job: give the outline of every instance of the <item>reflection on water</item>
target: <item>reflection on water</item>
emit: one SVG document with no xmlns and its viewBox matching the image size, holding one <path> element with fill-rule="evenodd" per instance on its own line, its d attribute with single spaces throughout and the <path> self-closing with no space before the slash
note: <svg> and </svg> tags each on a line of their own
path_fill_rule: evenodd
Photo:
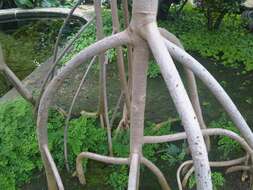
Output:
<svg viewBox="0 0 253 190">
<path fill-rule="evenodd" d="M 52 54 L 55 41 L 59 30 L 62 24 L 62 20 L 54 19 L 55 20 L 32 21 L 23 21 L 7 23 L 0 23 L 0 43 L 2 47 L 5 61 L 6 63 L 18 77 L 18 78 L 23 79 L 28 75 L 39 65 L 47 60 Z M 60 45 L 63 45 L 66 41 L 66 37 L 70 35 L 77 30 L 77 27 L 81 25 L 75 21 L 68 25 L 68 27 L 64 30 L 63 35 L 60 41 Z M 6 93 L 12 86 L 0 73 L 0 97 Z"/>
</svg>

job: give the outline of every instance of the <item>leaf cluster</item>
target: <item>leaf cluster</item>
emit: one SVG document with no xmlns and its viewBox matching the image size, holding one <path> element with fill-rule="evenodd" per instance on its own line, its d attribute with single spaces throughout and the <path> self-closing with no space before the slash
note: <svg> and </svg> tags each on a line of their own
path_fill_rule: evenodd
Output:
<svg viewBox="0 0 253 190">
<path fill-rule="evenodd" d="M 186 50 L 190 52 L 196 53 L 205 58 L 213 59 L 213 61 L 231 68 L 237 68 L 244 71 L 248 72 L 253 70 L 253 48 L 249 48 L 253 46 L 253 35 L 248 32 L 243 26 L 243 23 L 240 16 L 235 14 L 233 15 L 225 16 L 223 24 L 218 32 L 209 31 L 205 26 L 205 20 L 203 14 L 193 9 L 188 9 L 184 11 L 184 14 L 178 20 L 174 21 L 171 20 L 160 22 L 160 26 L 165 28 L 179 37 L 183 44 Z"/>
<path fill-rule="evenodd" d="M 222 174 L 223 173 L 217 172 L 213 172 L 211 175 L 213 186 L 213 190 L 219 190 L 223 188 L 221 187 L 223 187 L 225 183 L 225 179 Z M 189 180 L 188 186 L 191 190 L 196 184 L 196 179 L 194 175 L 192 175 Z"/>
</svg>

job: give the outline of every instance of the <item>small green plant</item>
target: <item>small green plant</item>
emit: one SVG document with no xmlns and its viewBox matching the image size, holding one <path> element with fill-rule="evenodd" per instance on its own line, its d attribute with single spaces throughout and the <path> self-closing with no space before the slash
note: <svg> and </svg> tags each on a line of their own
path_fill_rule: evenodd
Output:
<svg viewBox="0 0 253 190">
<path fill-rule="evenodd" d="M 185 143 L 181 145 L 183 146 L 181 147 L 174 144 L 167 144 L 165 149 L 164 149 L 158 152 L 160 153 L 164 153 L 161 155 L 161 159 L 169 162 L 169 166 L 174 166 L 179 163 L 180 163 L 184 160 L 186 156 L 186 152 L 185 149 L 186 145 Z"/>
<path fill-rule="evenodd" d="M 33 117 L 32 106 L 23 99 L 18 99 L 13 101 L 2 103 L 0 107 L 0 179 L 1 177 L 0 184 L 1 188 L 14 190 L 20 187 L 31 179 L 33 174 L 41 170 L 42 168 L 42 164 L 36 136 L 36 126 Z M 69 148 L 69 160 L 72 171 L 75 171 L 75 160 L 77 155 L 84 151 L 88 151 L 105 155 L 107 155 L 108 151 L 106 130 L 100 127 L 98 120 L 94 119 L 81 117 L 70 120 L 68 144 Z M 63 128 L 65 121 L 65 117 L 55 110 L 50 110 L 48 124 L 49 146 L 53 157 L 57 165 L 60 169 L 64 169 L 63 150 Z M 117 190 L 124 189 L 127 184 L 127 175 L 128 171 L 127 166 L 120 166 L 116 167 L 107 166 L 112 171 L 108 179 L 111 186 Z M 115 156 L 124 157 L 128 156 L 129 152 L 129 131 L 123 131 L 113 142 L 114 152 Z M 164 149 L 164 144 L 151 144 L 144 146 L 143 153 L 145 157 L 152 161 L 156 162 L 157 152 Z M 145 135 L 155 135 L 168 134 L 172 133 L 171 126 L 167 121 L 159 130 L 154 130 L 155 124 L 147 123 L 147 127 L 145 129 Z M 85 169 L 87 168 L 88 160 L 84 160 L 83 165 Z M 160 155 L 166 154 L 161 151 Z"/>
<path fill-rule="evenodd" d="M 128 167 L 126 166 L 121 166 L 115 167 L 114 165 L 114 167 L 116 171 L 112 172 L 109 176 L 107 181 L 107 185 L 108 184 L 113 187 L 114 190 L 125 190 L 127 188 L 128 176 Z"/>
<path fill-rule="evenodd" d="M 35 169 L 39 169 L 43 166 L 40 160 L 35 158 L 39 158 L 39 152 L 36 138 L 33 118 L 31 110 L 31 106 L 26 103 L 22 100 L 15 100 L 17 101 L 1 104 L 0 109 L 0 158 L 1 156 L 0 165 L 0 184 L 1 188 L 6 189 L 15 189 L 15 187 L 21 185 L 25 182 L 29 181 L 32 174 Z"/>
<path fill-rule="evenodd" d="M 226 136 L 219 136 L 217 141 L 219 154 L 222 159 L 227 159 L 231 157 L 232 155 L 236 153 L 237 154 L 242 152 L 242 148 L 239 143 L 232 139 Z M 211 123 L 210 126 L 212 128 L 221 128 L 229 130 L 234 132 L 238 134 L 239 132 L 238 130 L 231 121 L 228 120 L 224 114 L 223 114 L 219 120 Z"/>
<path fill-rule="evenodd" d="M 151 78 L 155 78 L 159 76 L 160 75 L 160 71 L 159 67 L 155 62 L 153 58 L 149 63 L 148 72 L 148 77 Z"/>
<path fill-rule="evenodd" d="M 211 176 L 212 178 L 213 186 L 213 190 L 219 190 L 223 188 L 221 187 L 223 187 L 225 183 L 225 179 L 222 174 L 223 173 L 217 172 L 213 172 Z M 188 186 L 191 190 L 196 184 L 196 180 L 194 175 L 192 175 L 189 180 L 188 185 Z"/>
</svg>

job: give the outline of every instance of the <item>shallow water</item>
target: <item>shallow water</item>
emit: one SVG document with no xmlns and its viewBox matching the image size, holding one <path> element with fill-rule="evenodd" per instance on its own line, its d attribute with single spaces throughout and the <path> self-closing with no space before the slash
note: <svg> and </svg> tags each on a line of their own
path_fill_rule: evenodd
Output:
<svg viewBox="0 0 253 190">
<path fill-rule="evenodd" d="M 0 43 L 2 47 L 5 61 L 12 71 L 16 74 L 18 78 L 22 80 L 27 76 L 39 65 L 44 62 L 52 55 L 54 43 L 55 43 L 58 32 L 62 24 L 62 19 L 52 19 L 54 20 L 32 21 L 22 21 L 7 23 L 0 23 Z M 80 21 L 76 21 L 70 23 L 64 31 L 62 37 L 60 41 L 60 45 L 63 45 L 66 41 L 67 37 L 75 32 L 80 25 Z M 12 85 L 6 80 L 4 76 L 0 73 L 0 97 L 12 88 Z"/>
</svg>

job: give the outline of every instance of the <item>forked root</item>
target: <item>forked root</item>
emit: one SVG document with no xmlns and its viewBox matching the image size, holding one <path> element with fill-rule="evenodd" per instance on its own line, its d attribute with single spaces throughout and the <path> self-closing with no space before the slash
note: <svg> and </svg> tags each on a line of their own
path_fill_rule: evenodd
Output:
<svg viewBox="0 0 253 190">
<path fill-rule="evenodd" d="M 105 163 L 110 164 L 115 164 L 120 165 L 127 164 L 125 165 L 129 164 L 129 158 L 118 158 L 106 156 L 103 156 L 98 154 L 87 152 L 81 152 L 76 159 L 76 167 L 77 175 L 81 184 L 84 185 L 86 184 L 86 180 L 84 174 L 82 163 L 82 160 L 85 159 L 90 159 Z"/>
</svg>

